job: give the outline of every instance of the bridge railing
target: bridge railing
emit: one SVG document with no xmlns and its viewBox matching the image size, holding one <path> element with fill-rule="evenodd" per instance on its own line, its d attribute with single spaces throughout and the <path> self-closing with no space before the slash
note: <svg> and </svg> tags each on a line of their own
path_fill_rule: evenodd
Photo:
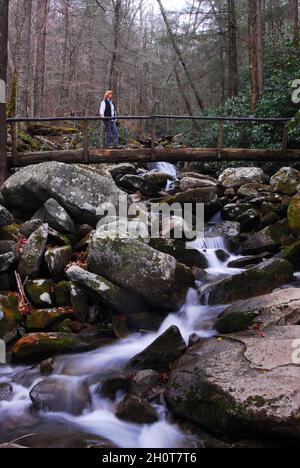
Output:
<svg viewBox="0 0 300 468">
<path fill-rule="evenodd" d="M 198 122 L 218 122 L 217 146 L 216 148 L 219 156 L 221 156 L 224 146 L 224 123 L 228 122 L 237 123 L 254 123 L 261 124 L 265 123 L 272 124 L 282 124 L 283 130 L 282 146 L 281 150 L 284 154 L 287 150 L 288 144 L 289 123 L 292 118 L 260 118 L 252 117 L 208 116 L 167 115 L 134 116 L 129 115 L 125 116 L 116 116 L 119 121 L 146 121 L 150 122 L 151 128 L 151 153 L 154 160 L 156 152 L 156 122 L 163 120 L 189 121 Z M 91 122 L 102 122 L 106 120 L 111 120 L 111 118 L 104 118 L 97 116 L 67 116 L 62 117 L 22 117 L 8 118 L 7 123 L 11 126 L 12 148 L 12 164 L 18 167 L 22 153 L 18 153 L 17 142 L 17 133 L 18 124 L 23 123 L 40 123 L 63 122 L 67 121 L 74 122 L 78 122 L 82 124 L 83 140 L 83 145 L 82 162 L 86 163 L 89 162 L 90 145 L 89 136 L 89 130 Z"/>
</svg>

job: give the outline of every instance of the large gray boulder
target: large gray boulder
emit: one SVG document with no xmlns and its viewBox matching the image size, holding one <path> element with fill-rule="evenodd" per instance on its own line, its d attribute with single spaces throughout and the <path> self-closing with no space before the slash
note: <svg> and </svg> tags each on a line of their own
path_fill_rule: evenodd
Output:
<svg viewBox="0 0 300 468">
<path fill-rule="evenodd" d="M 81 287 L 87 292 L 100 299 L 107 305 L 119 313 L 124 314 L 130 307 L 131 302 L 128 292 L 114 284 L 110 281 L 93 273 L 76 266 L 72 266 L 67 270 L 66 275 L 69 280 Z"/>
<path fill-rule="evenodd" d="M 238 300 L 247 299 L 255 296 L 267 294 L 283 284 L 291 282 L 294 277 L 294 271 L 292 265 L 287 261 L 283 259 L 272 259 L 264 262 L 237 275 L 231 276 L 209 285 L 202 290 L 202 294 L 206 299 L 210 305 L 223 304 L 230 304 Z"/>
<path fill-rule="evenodd" d="M 249 329 L 256 324 L 261 328 L 283 325 L 295 325 L 300 324 L 300 288 L 288 288 L 276 291 L 270 294 L 237 302 L 227 308 L 219 317 L 216 324 L 217 330 L 221 333 L 233 333 Z"/>
<path fill-rule="evenodd" d="M 88 250 L 88 267 L 90 271 L 106 278 L 123 288 L 128 290 L 140 296 L 158 309 L 167 310 L 175 310 L 181 307 L 184 302 L 188 288 L 194 286 L 194 276 L 191 269 L 177 262 L 175 258 L 171 256 L 155 250 L 149 246 L 135 238 L 130 238 L 122 239 L 118 236 L 114 238 L 115 232 L 111 231 L 104 235 L 100 233 L 96 233 L 93 237 Z"/>
<path fill-rule="evenodd" d="M 99 217 L 96 210 L 106 202 L 110 202 L 117 206 L 119 201 L 119 195 L 123 193 L 116 186 L 110 174 L 105 170 L 97 170 L 89 166 L 72 165 L 56 162 L 48 162 L 41 164 L 27 167 L 19 171 L 7 180 L 2 187 L 2 193 L 7 203 L 11 207 L 21 208 L 25 211 L 34 214 L 37 209 L 50 198 L 54 198 L 72 216 L 81 223 L 86 222 L 94 225 Z"/>
<path fill-rule="evenodd" d="M 253 183 L 259 183 L 263 184 L 268 181 L 268 176 L 264 173 L 262 169 L 255 167 L 241 167 L 237 168 L 229 168 L 224 171 L 219 178 L 219 182 L 221 183 L 224 188 L 233 188 L 237 189 L 246 184 Z"/>
<path fill-rule="evenodd" d="M 300 438 L 299 414 L 300 410 L 299 387 L 299 376 L 300 368 L 299 351 L 300 326 L 278 327 L 266 329 L 264 339 L 255 330 L 206 340 L 191 348 L 177 363 L 167 385 L 166 397 L 170 408 L 176 415 L 190 420 L 215 432 L 230 434 L 248 433 L 296 439 Z"/>
<path fill-rule="evenodd" d="M 23 280 L 27 277 L 32 278 L 37 278 L 42 263 L 47 242 L 48 238 L 49 230 L 48 224 L 44 224 L 36 231 L 30 236 L 27 242 L 24 247 L 23 253 L 20 260 L 18 267 L 18 272 Z"/>
<path fill-rule="evenodd" d="M 33 215 L 32 219 L 39 220 L 39 219 L 49 224 L 50 227 L 62 233 L 75 233 L 75 226 L 72 220 L 64 208 L 54 199 L 50 199 Z"/>
</svg>

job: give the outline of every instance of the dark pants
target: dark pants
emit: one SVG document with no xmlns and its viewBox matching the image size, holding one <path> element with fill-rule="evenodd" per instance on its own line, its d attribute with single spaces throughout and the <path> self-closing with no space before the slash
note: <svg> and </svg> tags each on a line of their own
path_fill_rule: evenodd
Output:
<svg viewBox="0 0 300 468">
<path fill-rule="evenodd" d="M 119 145 L 119 140 L 118 129 L 115 121 L 111 120 L 113 121 L 104 121 L 104 147 L 107 147 L 112 145 L 117 146 Z"/>
</svg>

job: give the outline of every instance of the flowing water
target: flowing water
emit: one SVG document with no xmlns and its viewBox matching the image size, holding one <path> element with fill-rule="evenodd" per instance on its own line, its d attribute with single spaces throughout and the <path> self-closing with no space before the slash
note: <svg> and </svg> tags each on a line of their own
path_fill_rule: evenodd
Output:
<svg viewBox="0 0 300 468">
<path fill-rule="evenodd" d="M 190 335 L 196 333 L 205 339 L 215 334 L 214 326 L 215 320 L 224 307 L 211 307 L 200 305 L 197 290 L 189 290 L 185 304 L 179 312 L 171 314 L 165 319 L 157 333 L 135 334 L 114 344 L 103 347 L 91 352 L 76 355 L 60 356 L 55 361 L 55 378 L 62 379 L 68 390 L 75 390 L 83 382 L 88 383 L 91 399 L 84 413 L 77 417 L 69 413 L 33 412 L 29 392 L 38 383 L 44 379 L 39 372 L 39 368 L 0 366 L 0 383 L 9 382 L 13 387 L 13 394 L 10 400 L 0 402 L 0 442 L 8 442 L 30 434 L 34 434 L 41 439 L 34 443 L 38 446 L 65 445 L 59 440 L 67 438 L 69 434 L 82 434 L 83 440 L 90 440 L 95 436 L 109 441 L 120 448 L 168 448 L 189 447 L 186 437 L 172 421 L 163 402 L 154 404 L 155 408 L 160 416 L 160 421 L 151 425 L 138 425 L 119 420 L 114 414 L 115 406 L 121 395 L 113 402 L 99 396 L 99 385 L 108 377 L 121 371 L 132 357 L 143 350 L 171 325 L 176 325 L 181 331 L 183 337 L 188 342 Z M 229 253 L 226 241 L 220 237 L 208 237 L 204 239 L 198 239 L 190 244 L 206 256 L 208 263 L 207 273 L 215 277 L 234 274 L 240 271 L 228 268 L 228 262 L 236 257 Z M 176 178 L 176 167 L 170 164 L 159 163 L 156 168 Z M 227 253 L 225 262 L 220 259 L 219 251 Z"/>
<path fill-rule="evenodd" d="M 108 440 L 117 446 L 123 448 L 133 447 L 138 448 L 173 448 L 187 446 L 186 439 L 177 426 L 172 423 L 164 406 L 155 404 L 161 420 L 153 425 L 139 425 L 125 422 L 118 419 L 114 414 L 116 403 L 99 397 L 98 385 L 111 375 L 122 370 L 128 361 L 135 355 L 143 350 L 171 325 L 175 325 L 180 329 L 184 339 L 188 342 L 190 335 L 196 333 L 202 337 L 207 338 L 215 335 L 214 326 L 215 319 L 224 307 L 210 307 L 200 305 L 197 291 L 189 290 L 184 307 L 176 314 L 171 314 L 165 319 L 157 333 L 141 334 L 135 334 L 114 344 L 83 354 L 58 357 L 55 362 L 55 377 L 63 379 L 68 389 L 83 382 L 88 382 L 91 396 L 91 403 L 79 418 L 67 413 L 32 412 L 29 391 L 39 382 L 45 378 L 40 375 L 37 369 L 27 367 L 14 367 L 6 366 L 0 367 L 0 382 L 11 382 L 14 390 L 12 400 L 0 402 L 0 441 L 7 442 L 27 434 L 35 433 L 35 429 L 40 432 L 43 428 L 53 433 L 58 427 L 71 428 L 81 433 L 97 436 Z M 239 270 L 232 270 L 227 267 L 228 260 L 224 263 L 217 257 L 216 252 L 221 249 L 226 250 L 226 243 L 223 238 L 208 238 L 195 241 L 192 246 L 205 253 L 209 264 L 207 272 L 216 275 L 233 274 Z"/>
<path fill-rule="evenodd" d="M 170 175 L 170 178 L 167 183 L 166 189 L 167 191 L 171 188 L 172 184 L 173 181 L 176 180 L 177 176 L 177 169 L 176 165 L 165 162 L 157 162 L 159 163 L 155 163 L 151 164 L 151 168 L 155 169 L 158 173 L 159 172 Z"/>
</svg>

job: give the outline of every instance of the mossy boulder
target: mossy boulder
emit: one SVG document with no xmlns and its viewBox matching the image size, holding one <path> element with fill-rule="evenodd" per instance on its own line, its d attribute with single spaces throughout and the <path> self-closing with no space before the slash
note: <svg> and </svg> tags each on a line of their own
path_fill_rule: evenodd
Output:
<svg viewBox="0 0 300 468">
<path fill-rule="evenodd" d="M 293 352 L 296 340 L 300 339 L 300 326 L 276 327 L 264 330 L 263 340 L 257 331 L 248 331 L 231 335 L 216 337 L 206 340 L 188 350 L 186 354 L 177 361 L 167 385 L 166 398 L 170 410 L 179 417 L 190 420 L 200 426 L 224 435 L 241 434 L 272 436 L 277 438 L 300 439 L 300 429 L 299 422 L 300 402 L 296 396 L 299 390 L 299 360 Z"/>
<path fill-rule="evenodd" d="M 294 267 L 295 271 L 296 270 L 300 269 L 300 240 L 291 245 L 284 248 L 279 255 L 280 257 L 284 258 L 290 262 Z"/>
<path fill-rule="evenodd" d="M 31 313 L 27 318 L 25 324 L 25 328 L 29 331 L 43 331 L 47 329 L 56 323 L 60 322 L 66 319 L 74 318 L 74 311 L 70 308 L 65 308 L 61 307 L 56 309 L 50 309 L 36 310 Z"/>
<path fill-rule="evenodd" d="M 253 255 L 258 254 L 264 252 L 275 252 L 279 250 L 281 246 L 285 244 L 289 240 L 293 241 L 292 233 L 288 222 L 286 219 L 267 227 L 260 231 L 256 233 L 251 233 L 248 237 L 246 241 L 242 245 L 242 253 L 246 255 Z"/>
<path fill-rule="evenodd" d="M 57 306 L 59 307 L 63 307 L 68 306 L 71 304 L 70 295 L 70 289 L 71 285 L 70 282 L 66 281 L 62 281 L 55 285 L 55 301 Z"/>
<path fill-rule="evenodd" d="M 42 279 L 40 280 L 30 280 L 26 282 L 26 291 L 29 299 L 32 304 L 37 307 L 44 308 L 52 308 L 55 304 L 55 298 L 54 293 L 55 289 L 55 285 L 54 280 Z"/>
<path fill-rule="evenodd" d="M 96 233 L 92 240 L 88 252 L 88 264 L 89 270 L 108 279 L 113 283 L 141 297 L 154 306 L 159 309 L 168 310 L 178 310 L 184 302 L 188 288 L 193 287 L 195 279 L 191 269 L 177 262 L 175 258 L 154 249 L 135 238 L 130 238 L 122 239 L 108 235 L 101 235 L 101 233 Z"/>
<path fill-rule="evenodd" d="M 11 224 L 0 228 L 0 241 L 12 241 L 17 242 L 19 238 L 20 232 L 20 225 L 16 224 Z"/>
<path fill-rule="evenodd" d="M 62 354 L 82 351 L 88 349 L 87 345 L 78 338 L 75 334 L 53 333 L 29 333 L 31 334 L 24 335 L 14 346 L 12 350 L 12 357 L 14 362 L 34 362 L 38 360 L 40 361 L 58 354 Z"/>
<path fill-rule="evenodd" d="M 272 326 L 287 325 L 296 325 L 300 323 L 300 289 L 294 288 L 289 288 L 276 291 L 270 294 L 249 299 L 237 302 L 227 308 L 219 317 L 216 324 L 216 329 L 221 333 L 233 333 L 250 329 L 255 325 L 259 325 L 260 329 Z"/>
<path fill-rule="evenodd" d="M 142 352 L 132 358 L 128 363 L 127 368 L 133 370 L 147 370 L 147 369 L 163 371 L 168 369 L 171 363 L 177 359 L 185 352 L 187 348 L 179 329 L 175 326 L 171 326 Z"/>
<path fill-rule="evenodd" d="M 71 246 L 64 246 L 62 247 L 48 248 L 45 253 L 45 261 L 47 265 L 49 271 L 52 277 L 56 280 L 63 279 L 64 275 L 65 269 L 72 259 L 73 252 Z"/>
<path fill-rule="evenodd" d="M 49 225 L 45 224 L 42 226 L 30 236 L 26 244 L 25 244 L 22 256 L 18 266 L 18 273 L 20 274 L 21 278 L 25 280 L 27 277 L 34 278 L 38 276 L 41 267 L 48 238 L 48 226 Z"/>
<path fill-rule="evenodd" d="M 123 192 L 117 188 L 109 172 L 91 167 L 73 164 L 66 164 L 58 162 L 47 162 L 40 164 L 26 167 L 11 176 L 3 185 L 1 191 L 9 207 L 16 208 L 22 207 L 24 212 L 29 212 L 32 216 L 40 206 L 48 200 L 52 198 L 56 200 L 72 217 L 75 221 L 84 222 L 95 225 L 99 218 L 97 212 L 104 203 L 111 203 L 116 207 L 119 202 L 119 197 Z"/>
<path fill-rule="evenodd" d="M 239 167 L 237 168 L 229 168 L 224 171 L 219 177 L 219 181 L 225 189 L 232 188 L 237 189 L 246 184 L 253 183 L 259 183 L 263 184 L 267 182 L 269 178 L 263 171 L 261 168 L 253 167 Z"/>
<path fill-rule="evenodd" d="M 295 274 L 291 263 L 283 259 L 272 259 L 264 262 L 237 275 L 231 276 L 209 285 L 202 290 L 203 300 L 204 296 L 210 305 L 223 304 L 229 304 L 236 301 L 270 293 L 275 289 L 283 284 L 292 282 Z"/>
<path fill-rule="evenodd" d="M 18 300 L 16 296 L 11 294 L 7 295 L 0 295 L 0 339 L 2 339 L 5 334 L 13 330 L 17 327 L 21 321 L 21 315 L 18 309 Z"/>
<path fill-rule="evenodd" d="M 282 167 L 270 180 L 270 184 L 274 191 L 282 195 L 294 195 L 297 193 L 297 189 L 300 185 L 300 171 L 290 167 Z"/>
<path fill-rule="evenodd" d="M 101 300 L 105 304 L 117 312 L 124 314 L 127 312 L 132 313 L 133 305 L 132 299 L 126 290 L 119 287 L 108 280 L 95 274 L 76 266 L 72 266 L 67 270 L 66 275 L 68 279 L 82 288 L 89 294 Z"/>
<path fill-rule="evenodd" d="M 289 205 L 288 210 L 288 218 L 291 229 L 292 229 L 300 233 L 300 192 L 292 198 Z"/>
<path fill-rule="evenodd" d="M 5 226 L 10 225 L 14 223 L 14 218 L 13 216 L 4 206 L 0 205 L 0 228 Z"/>
</svg>

